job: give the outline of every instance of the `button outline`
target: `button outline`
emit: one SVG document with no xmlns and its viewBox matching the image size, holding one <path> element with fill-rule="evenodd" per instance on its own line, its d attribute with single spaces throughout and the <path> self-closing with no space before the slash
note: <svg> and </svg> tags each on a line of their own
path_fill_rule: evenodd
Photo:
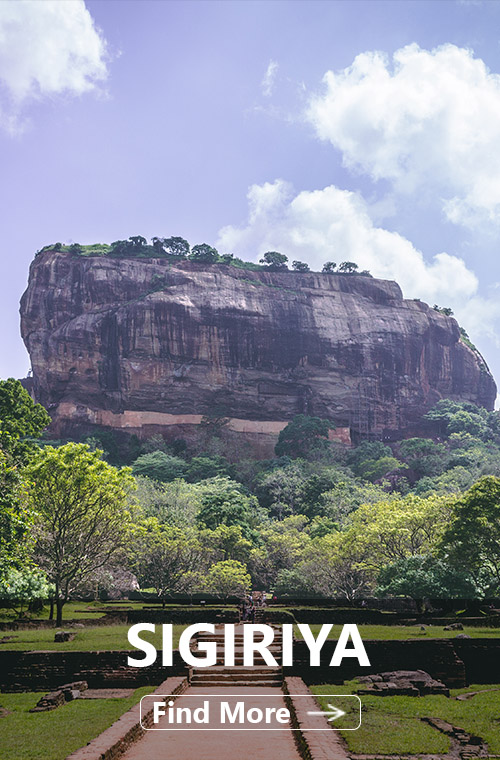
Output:
<svg viewBox="0 0 500 760">
<path fill-rule="evenodd" d="M 338 697 L 343 698 L 347 697 L 357 699 L 359 703 L 359 722 L 356 728 L 338 728 L 331 725 L 324 728 L 303 728 L 299 727 L 271 728 L 262 728 L 257 725 L 253 728 L 237 728 L 233 727 L 215 728 L 206 728 L 202 726 L 198 728 L 192 726 L 184 728 L 169 727 L 165 728 L 145 727 L 142 723 L 142 700 L 149 697 L 163 698 L 166 700 L 173 697 L 176 699 L 180 697 L 196 698 L 203 697 L 203 694 L 185 694 L 181 693 L 164 695 L 162 694 L 147 694 L 142 696 L 139 703 L 140 709 L 140 726 L 145 731 L 253 731 L 257 730 L 262 731 L 299 731 L 303 732 L 310 731 L 326 731 L 330 730 L 339 731 L 356 731 L 361 727 L 362 721 L 362 705 L 360 697 L 355 694 L 288 694 L 282 691 L 279 697 L 327 697 L 331 699 Z M 274 698 L 279 695 L 261 694 L 208 694 L 204 698 L 217 697 L 266 697 Z"/>
</svg>

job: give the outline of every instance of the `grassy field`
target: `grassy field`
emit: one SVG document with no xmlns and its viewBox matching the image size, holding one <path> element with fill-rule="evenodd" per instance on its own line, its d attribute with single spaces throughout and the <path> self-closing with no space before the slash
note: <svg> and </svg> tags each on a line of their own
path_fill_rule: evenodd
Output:
<svg viewBox="0 0 500 760">
<path fill-rule="evenodd" d="M 54 629 L 38 629 L 0 632 L 0 637 L 13 637 L 0 645 L 0 650 L 52 650 L 61 651 L 68 650 L 79 651 L 124 650 L 131 648 L 128 642 L 127 635 L 130 626 L 125 624 L 72 629 L 77 634 L 72 642 L 54 643 Z M 359 625 L 358 628 L 363 640 L 388 640 L 446 638 L 454 638 L 458 631 L 444 631 L 442 626 L 438 627 L 429 626 L 424 633 L 414 627 L 370 625 Z M 466 627 L 463 632 L 474 638 L 500 638 L 500 628 L 484 628 Z M 155 634 L 146 632 L 140 635 L 153 643 L 157 649 L 161 649 L 161 625 L 157 625 Z M 174 624 L 174 646 L 178 646 L 178 640 L 181 632 L 187 626 L 183 624 Z M 329 638 L 337 639 L 341 629 L 340 624 L 332 627 Z M 316 637 L 321 625 L 311 625 L 312 632 Z M 295 631 L 297 638 L 302 638 L 297 626 Z"/>
<path fill-rule="evenodd" d="M 112 626 L 88 627 L 74 631 L 76 635 L 74 640 L 62 643 L 54 643 L 54 629 L 31 630 L 17 631 L 0 634 L 0 638 L 4 635 L 16 637 L 0 645 L 0 650 L 26 650 L 89 651 L 126 650 L 132 649 L 127 637 L 130 625 L 114 625 Z M 154 644 L 157 649 L 162 649 L 162 632 L 161 625 L 158 625 L 154 634 L 148 631 L 142 633 L 140 637 Z M 173 646 L 177 648 L 180 635 L 186 625 L 173 625 Z"/>
<path fill-rule="evenodd" d="M 63 610 L 63 622 L 78 619 L 96 619 L 102 617 L 108 612 L 120 609 L 142 609 L 146 606 L 151 606 L 151 603 L 143 602 L 129 602 L 127 599 L 117 603 L 103 602 L 98 601 L 94 602 L 86 602 L 70 601 L 65 604 Z M 17 613 L 13 610 L 5 608 L 0 608 L 0 622 L 10 622 L 18 619 Z M 29 619 L 38 620 L 48 620 L 50 608 L 47 604 L 43 609 L 38 612 L 30 613 Z"/>
<path fill-rule="evenodd" d="M 38 702 L 41 693 L 0 694 L 0 705 L 10 713 L 0 719 L 0 760 L 61 760 L 80 747 L 85 745 L 108 727 L 144 695 L 152 692 L 157 687 L 144 687 L 136 690 L 130 698 L 122 699 L 77 700 L 66 704 L 53 711 L 32 714 L 28 712 Z"/>
<path fill-rule="evenodd" d="M 359 730 L 342 734 L 350 751 L 359 754 L 381 755 L 402 754 L 430 754 L 447 752 L 450 744 L 448 737 L 420 720 L 425 717 L 439 718 L 480 737 L 487 742 L 491 758 L 500 754 L 500 691 L 486 691 L 497 687 L 490 685 L 472 685 L 464 689 L 452 690 L 450 699 L 443 696 L 411 697 L 362 697 L 362 724 Z M 357 687 L 356 681 L 350 681 L 343 686 L 326 684 L 311 686 L 312 693 L 335 694 L 353 693 Z M 459 694 L 473 691 L 484 692 L 465 701 L 452 699 Z M 320 703 L 326 707 L 329 698 L 319 698 Z"/>
<path fill-rule="evenodd" d="M 420 631 L 420 626 L 378 625 L 366 625 L 358 624 L 358 630 L 363 640 L 398 640 L 434 638 L 453 638 L 462 633 L 474 638 L 500 638 L 500 628 L 474 627 L 464 626 L 464 630 L 445 631 L 443 626 L 426 626 L 424 631 Z M 328 637 L 329 638 L 337 639 L 342 629 L 342 625 L 334 625 Z M 321 627 L 321 624 L 313 624 L 309 626 L 316 637 Z M 297 626 L 295 626 L 295 634 L 297 638 L 303 638 Z"/>
</svg>

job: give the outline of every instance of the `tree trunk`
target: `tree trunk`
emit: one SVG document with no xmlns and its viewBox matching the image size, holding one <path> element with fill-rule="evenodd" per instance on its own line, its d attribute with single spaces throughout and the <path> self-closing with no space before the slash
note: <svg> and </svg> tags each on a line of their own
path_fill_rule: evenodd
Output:
<svg viewBox="0 0 500 760">
<path fill-rule="evenodd" d="M 50 607 L 49 616 L 49 620 L 53 620 L 54 618 L 54 600 L 52 596 L 49 601 L 50 601 Z"/>
<path fill-rule="evenodd" d="M 56 626 L 58 627 L 62 625 L 62 614 L 63 608 L 65 601 L 64 599 L 58 597 L 56 600 L 56 607 L 57 611 L 56 622 Z"/>
</svg>

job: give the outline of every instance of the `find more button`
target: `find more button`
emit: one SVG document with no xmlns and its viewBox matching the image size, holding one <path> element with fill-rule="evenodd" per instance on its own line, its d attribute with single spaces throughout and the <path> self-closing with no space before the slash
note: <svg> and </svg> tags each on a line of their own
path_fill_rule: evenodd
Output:
<svg viewBox="0 0 500 760">
<path fill-rule="evenodd" d="M 177 695 L 144 695 L 140 703 L 140 723 L 144 730 L 176 731 L 180 730 L 199 731 L 255 730 L 296 731 L 355 730 L 361 725 L 361 703 L 358 695 L 315 695 L 328 698 L 324 709 L 318 705 L 314 706 L 310 695 L 286 695 L 281 692 L 274 694 L 203 694 L 198 693 Z"/>
</svg>

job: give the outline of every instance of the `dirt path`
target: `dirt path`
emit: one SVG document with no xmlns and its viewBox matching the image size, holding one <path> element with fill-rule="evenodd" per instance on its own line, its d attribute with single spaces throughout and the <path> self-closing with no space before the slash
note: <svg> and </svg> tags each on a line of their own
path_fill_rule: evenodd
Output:
<svg viewBox="0 0 500 760">
<path fill-rule="evenodd" d="M 123 760 L 236 760 L 241 757 L 247 760 L 299 760 L 300 756 L 294 742 L 294 732 L 290 731 L 259 730 L 255 725 L 244 723 L 241 728 L 250 728 L 254 730 L 224 730 L 220 731 L 192 730 L 183 731 L 175 730 L 149 731 L 123 755 Z M 218 714 L 218 709 L 213 709 L 221 699 L 231 701 L 231 695 L 235 696 L 235 701 L 245 695 L 245 707 L 263 707 L 265 702 L 259 695 L 280 696 L 272 701 L 272 705 L 278 707 L 286 707 L 280 688 L 269 687 L 234 687 L 225 689 L 220 687 L 206 688 L 189 687 L 185 694 L 191 697 L 187 703 L 192 708 L 202 706 L 205 699 L 210 699 L 211 713 L 210 728 L 215 728 L 221 725 L 215 718 Z M 158 726 L 163 728 L 168 725 L 164 717 Z M 225 693 L 219 700 L 212 695 Z"/>
</svg>

